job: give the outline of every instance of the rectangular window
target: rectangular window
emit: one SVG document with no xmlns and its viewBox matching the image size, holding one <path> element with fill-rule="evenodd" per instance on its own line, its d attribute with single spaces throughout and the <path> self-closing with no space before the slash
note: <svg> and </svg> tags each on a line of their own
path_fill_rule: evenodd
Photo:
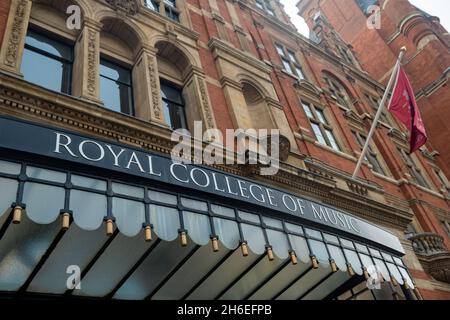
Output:
<svg viewBox="0 0 450 320">
<path fill-rule="evenodd" d="M 373 95 L 365 94 L 365 96 L 368 101 L 371 108 L 372 108 L 373 114 L 374 115 L 376 114 L 380 105 L 381 100 L 372 96 Z M 384 108 L 382 114 L 380 118 L 381 121 L 386 124 L 391 125 L 391 124 L 388 118 L 388 114 L 387 108 Z"/>
<path fill-rule="evenodd" d="M 435 174 L 439 180 L 441 184 L 442 188 L 444 188 L 450 191 L 450 185 L 447 178 L 444 173 L 440 169 L 436 168 L 433 168 L 433 170 Z"/>
<path fill-rule="evenodd" d="M 270 0 L 256 0 L 256 5 L 259 9 L 263 10 L 270 15 L 275 17 L 276 15 L 273 7 L 270 2 Z"/>
<path fill-rule="evenodd" d="M 71 84 L 73 61 L 73 50 L 72 46 L 50 38 L 42 34 L 29 30 L 26 37 L 21 68 L 25 80 L 51 90 L 67 94 L 71 94 Z"/>
<path fill-rule="evenodd" d="M 133 94 L 131 76 L 131 71 L 125 68 L 105 59 L 101 59 L 100 64 L 100 86 L 101 98 L 106 108 L 129 115 L 134 115 L 133 100 Z"/>
<path fill-rule="evenodd" d="M 187 129 L 187 125 L 185 113 L 184 101 L 183 101 L 181 89 L 174 85 L 170 83 L 165 81 L 161 81 L 161 92 L 163 103 L 165 121 L 173 130 L 180 129 Z"/>
<path fill-rule="evenodd" d="M 145 5 L 152 10 L 160 13 L 177 22 L 180 22 L 180 17 L 179 19 L 180 14 L 179 9 L 178 9 L 176 4 L 176 0 L 145 0 Z"/>
<path fill-rule="evenodd" d="M 282 61 L 283 67 L 285 71 L 297 77 L 302 80 L 305 79 L 304 74 L 300 65 L 296 57 L 294 52 L 290 50 L 279 44 L 275 44 L 276 49 Z"/>
<path fill-rule="evenodd" d="M 334 135 L 333 130 L 326 118 L 326 116 L 323 110 L 307 102 L 302 101 L 303 109 L 309 120 L 315 136 L 317 140 L 320 144 L 328 146 L 337 151 L 341 150 Z"/>
<path fill-rule="evenodd" d="M 373 150 L 372 146 L 369 145 L 369 149 L 367 153 L 366 154 L 365 160 L 369 163 L 370 163 L 374 171 L 380 174 L 385 175 L 387 174 L 381 165 L 381 164 L 378 158 L 378 154 Z M 367 140 L 366 136 L 365 136 L 358 132 L 354 131 L 352 131 L 353 136 L 354 135 L 355 139 L 360 147 L 362 151 L 365 144 Z"/>
<path fill-rule="evenodd" d="M 422 187 L 430 189 L 430 186 L 425 178 L 421 169 L 420 169 L 415 161 L 411 155 L 407 153 L 404 149 L 397 147 L 399 148 L 397 148 L 401 156 L 405 162 L 414 181 L 415 182 Z"/>
</svg>

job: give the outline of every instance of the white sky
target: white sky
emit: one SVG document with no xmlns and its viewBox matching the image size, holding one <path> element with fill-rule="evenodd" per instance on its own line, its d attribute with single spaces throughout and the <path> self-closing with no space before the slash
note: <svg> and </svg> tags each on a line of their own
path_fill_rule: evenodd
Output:
<svg viewBox="0 0 450 320">
<path fill-rule="evenodd" d="M 446 29 L 450 31 L 450 0 L 408 0 L 413 4 L 419 8 L 427 12 L 432 15 L 440 17 L 441 22 Z M 301 33 L 307 37 L 309 36 L 309 30 L 306 24 L 302 18 L 298 14 L 298 10 L 296 6 L 297 0 L 281 0 L 285 7 L 285 9 L 290 16 L 293 22 L 297 27 L 300 33 Z"/>
</svg>

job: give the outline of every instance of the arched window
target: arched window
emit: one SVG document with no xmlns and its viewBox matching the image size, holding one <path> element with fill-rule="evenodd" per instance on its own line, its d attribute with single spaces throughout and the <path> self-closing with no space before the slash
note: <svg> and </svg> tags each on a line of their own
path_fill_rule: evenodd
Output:
<svg viewBox="0 0 450 320">
<path fill-rule="evenodd" d="M 79 33 L 79 30 L 69 30 L 66 26 L 65 8 L 75 3 L 68 1 L 57 2 L 42 0 L 33 2 L 28 30 L 26 35 L 21 67 L 21 72 L 25 80 L 50 90 L 66 94 L 72 94 L 72 81 L 74 58 L 74 44 Z"/>
<path fill-rule="evenodd" d="M 165 41 L 161 41 L 156 44 L 158 69 L 160 78 L 160 84 L 164 118 L 167 125 L 173 130 L 182 128 L 187 129 L 190 122 L 201 119 L 196 110 L 197 108 L 193 107 L 196 103 L 196 99 L 193 87 L 187 86 L 188 78 L 191 67 L 190 62 L 183 52 L 174 45 Z M 186 104 L 192 106 L 191 108 L 186 108 Z"/>
<path fill-rule="evenodd" d="M 118 112 L 134 116 L 133 80 L 133 67 L 137 48 L 139 48 L 139 38 L 129 26 L 120 20 L 113 18 L 107 18 L 102 21 L 102 29 L 100 35 L 100 98 L 106 108 Z"/>
<path fill-rule="evenodd" d="M 164 15 L 173 20 L 177 22 L 180 22 L 180 11 L 178 7 L 177 6 L 177 0 L 145 0 L 145 5 L 152 10 L 158 12 L 162 15 Z"/>
<path fill-rule="evenodd" d="M 351 98 L 348 92 L 344 86 L 338 80 L 333 77 L 329 76 L 326 76 L 326 80 L 328 84 L 330 92 L 334 95 L 339 106 L 347 110 L 354 110 L 354 106 Z"/>
</svg>

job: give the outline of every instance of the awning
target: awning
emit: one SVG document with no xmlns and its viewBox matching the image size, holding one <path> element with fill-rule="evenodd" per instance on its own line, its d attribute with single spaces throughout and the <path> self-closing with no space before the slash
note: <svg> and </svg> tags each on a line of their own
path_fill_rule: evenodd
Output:
<svg viewBox="0 0 450 320">
<path fill-rule="evenodd" d="M 414 284 L 400 256 L 381 247 L 329 229 L 313 227 L 290 218 L 273 215 L 263 208 L 255 206 L 253 210 L 241 210 L 237 201 L 235 207 L 214 201 L 202 194 L 194 196 L 153 186 L 99 176 L 81 174 L 77 171 L 59 170 L 26 162 L 16 162 L 4 158 L 0 164 L 0 292 L 24 292 L 124 299 L 324 299 L 338 288 L 356 277 L 367 279 L 374 268 L 382 274 L 382 280 L 413 289 Z M 74 266 L 81 270 L 81 289 L 68 289 L 67 281 Z"/>
</svg>

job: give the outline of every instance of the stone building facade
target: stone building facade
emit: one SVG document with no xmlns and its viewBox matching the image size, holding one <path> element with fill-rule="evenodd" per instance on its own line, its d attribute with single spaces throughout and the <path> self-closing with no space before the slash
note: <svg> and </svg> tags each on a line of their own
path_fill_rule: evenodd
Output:
<svg viewBox="0 0 450 320">
<path fill-rule="evenodd" d="M 205 129 L 217 128 L 222 131 L 234 128 L 279 129 L 283 144 L 281 169 L 275 176 L 260 176 L 258 167 L 215 165 L 216 169 L 293 193 L 345 211 L 390 231 L 399 238 L 406 253 L 404 260 L 418 289 L 413 293 L 416 299 L 450 299 L 450 184 L 431 148 L 411 155 L 407 154 L 408 141 L 402 126 L 386 112 L 382 118 L 359 178 L 355 181 L 351 176 L 375 112 L 374 107 L 383 94 L 382 75 L 370 77 L 366 71 L 365 61 L 353 52 L 323 16 L 314 18 L 318 39 L 308 40 L 296 31 L 279 1 L 273 0 L 63 0 L 4 0 L 0 6 L 0 110 L 1 115 L 44 125 L 158 154 L 169 154 L 174 144 L 171 140 L 172 129 L 181 128 L 193 129 L 194 121 L 201 121 Z M 81 29 L 67 27 L 67 8 L 74 5 L 80 8 Z M 113 218 L 105 217 L 108 233 L 112 234 Z M 342 297 L 359 298 L 354 291 L 342 292 Z M 45 271 L 45 260 L 32 275 L 36 276 Z M 181 243 L 186 245 L 186 233 L 180 228 Z M 56 64 L 59 73 L 45 73 Z M 18 207 L 17 202 L 10 214 L 13 221 Z M 20 287 L 26 291 L 33 278 Z M 265 251 L 273 261 L 271 246 Z M 144 225 L 147 238 L 151 226 Z M 214 252 L 218 238 L 212 237 Z M 348 266 L 348 273 L 354 277 L 353 269 Z M 5 223 L 0 234 L 8 231 Z M 337 268 L 331 258 L 331 270 Z M 311 255 L 313 267 L 318 263 Z M 400 294 L 392 289 L 393 298 Z"/>
</svg>

